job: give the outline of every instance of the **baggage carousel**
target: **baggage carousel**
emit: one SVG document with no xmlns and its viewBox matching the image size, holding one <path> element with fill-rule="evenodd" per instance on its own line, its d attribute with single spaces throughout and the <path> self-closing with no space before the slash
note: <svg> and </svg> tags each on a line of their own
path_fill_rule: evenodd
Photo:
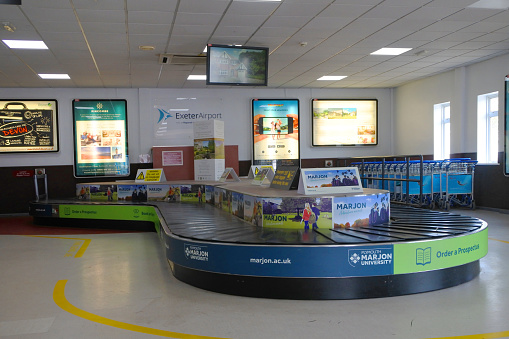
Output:
<svg viewBox="0 0 509 339">
<path fill-rule="evenodd" d="M 163 202 L 95 202 L 71 199 L 30 202 L 30 212 L 36 224 L 59 224 L 71 227 L 79 226 L 130 229 L 153 227 L 156 231 L 174 276 L 181 281 L 200 288 L 221 293 L 253 297 L 289 299 L 352 299 L 396 296 L 424 292 L 451 287 L 473 280 L 480 272 L 480 259 L 487 254 L 487 222 L 459 214 L 391 205 L 389 222 L 363 227 L 330 229 L 322 228 L 313 230 L 268 228 L 255 226 L 207 203 Z"/>
</svg>

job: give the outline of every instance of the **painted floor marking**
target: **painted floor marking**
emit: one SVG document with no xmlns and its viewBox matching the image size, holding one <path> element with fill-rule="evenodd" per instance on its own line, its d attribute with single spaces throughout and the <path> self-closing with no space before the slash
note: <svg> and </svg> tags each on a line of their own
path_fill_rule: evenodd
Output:
<svg viewBox="0 0 509 339">
<path fill-rule="evenodd" d="M 487 239 L 492 240 L 505 243 L 509 244 L 509 241 L 506 241 L 493 238 L 489 238 Z"/>
<path fill-rule="evenodd" d="M 65 287 L 68 280 L 59 280 L 55 286 L 53 294 L 54 301 L 59 307 L 68 312 L 81 318 L 98 323 L 118 328 L 135 332 L 179 339 L 221 339 L 216 337 L 203 336 L 167 331 L 136 325 L 126 323 L 106 318 L 80 309 L 71 304 L 65 297 Z M 493 339 L 509 337 L 509 331 L 497 332 L 481 334 L 455 336 L 447 337 L 427 338 L 430 339 Z M 30 235 L 25 236 L 35 237 L 61 239 L 78 240 L 84 242 L 73 257 L 82 257 L 92 239 L 48 236 Z M 66 255 L 69 256 L 79 247 L 79 242 L 75 242 Z M 509 244 L 509 241 L 492 238 L 487 239 Z"/>
<path fill-rule="evenodd" d="M 509 331 L 505 331 L 501 332 L 497 332 L 481 334 L 468 335 L 456 336 L 447 337 L 431 338 L 427 338 L 430 339 L 490 339 L 503 338 L 507 338 L 509 335 Z"/>
<path fill-rule="evenodd" d="M 53 297 L 54 301 L 59 307 L 68 312 L 79 317 L 93 322 L 126 330 L 147 334 L 180 339 L 220 339 L 215 337 L 204 336 L 187 334 L 168 331 L 130 324 L 106 318 L 80 309 L 71 304 L 65 297 L 65 287 L 68 280 L 59 280 L 55 286 L 53 293 Z"/>
<path fill-rule="evenodd" d="M 47 236 L 33 235 L 27 235 L 25 236 L 31 237 L 50 238 L 55 239 L 59 239 L 76 240 L 83 241 L 83 243 L 79 249 L 74 256 L 76 258 L 82 257 L 84 253 L 88 247 L 91 241 L 91 239 L 82 238 L 68 237 Z M 76 241 L 71 248 L 67 253 L 65 256 L 72 256 L 72 254 L 79 246 L 79 245 Z"/>
</svg>

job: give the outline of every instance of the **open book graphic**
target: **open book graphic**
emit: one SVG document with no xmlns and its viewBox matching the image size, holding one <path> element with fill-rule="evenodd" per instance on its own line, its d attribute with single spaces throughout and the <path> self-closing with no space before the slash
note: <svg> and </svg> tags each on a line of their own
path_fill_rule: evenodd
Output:
<svg viewBox="0 0 509 339">
<path fill-rule="evenodd" d="M 416 264 L 419 265 L 423 265 L 430 264 L 431 262 L 431 247 L 424 248 L 426 249 L 418 248 L 416 250 Z"/>
</svg>

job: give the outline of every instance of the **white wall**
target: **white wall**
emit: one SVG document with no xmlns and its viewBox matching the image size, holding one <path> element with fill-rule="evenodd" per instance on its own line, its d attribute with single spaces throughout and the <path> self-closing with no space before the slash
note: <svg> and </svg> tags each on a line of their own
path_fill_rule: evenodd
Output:
<svg viewBox="0 0 509 339">
<path fill-rule="evenodd" d="M 477 96 L 495 91 L 499 91 L 499 151 L 503 151 L 504 122 L 503 118 L 504 98 L 504 76 L 509 73 L 509 53 L 482 62 L 403 85 L 394 90 L 394 152 L 398 154 L 433 154 L 433 105 L 449 101 L 451 102 L 451 153 L 468 153 L 477 151 L 476 139 L 477 127 Z"/>
<path fill-rule="evenodd" d="M 392 154 L 392 89 L 316 89 L 218 88 L 201 89 L 172 89 L 72 88 L 50 88 L 46 89 L 32 88 L 0 88 L 0 99 L 56 99 L 58 103 L 58 117 L 60 152 L 39 154 L 0 154 L 0 167 L 28 166 L 73 165 L 72 99 L 128 99 L 129 154 L 132 163 L 137 163 L 139 154 L 149 153 L 153 145 L 165 145 L 163 140 L 158 140 L 155 136 L 155 127 L 159 114 L 153 103 L 163 99 L 191 96 L 201 98 L 212 98 L 216 109 L 223 109 L 222 119 L 225 123 L 225 144 L 239 146 L 239 160 L 250 160 L 252 156 L 251 100 L 255 98 L 272 99 L 300 99 L 300 132 L 301 158 L 329 158 Z M 331 99 L 378 99 L 379 108 L 379 145 L 360 147 L 311 147 L 311 121 L 310 102 L 312 98 Z M 204 106 L 202 111 L 207 112 L 211 107 Z"/>
</svg>

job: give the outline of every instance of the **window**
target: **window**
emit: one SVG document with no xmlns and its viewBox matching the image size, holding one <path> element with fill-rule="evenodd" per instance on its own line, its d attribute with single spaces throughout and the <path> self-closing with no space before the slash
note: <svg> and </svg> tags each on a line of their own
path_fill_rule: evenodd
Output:
<svg viewBox="0 0 509 339">
<path fill-rule="evenodd" d="M 477 158 L 480 163 L 498 163 L 498 92 L 494 92 L 478 96 L 478 107 L 477 112 L 478 116 L 477 131 Z"/>
<path fill-rule="evenodd" d="M 450 158 L 450 102 L 443 103 L 434 105 L 434 160 L 441 160 Z"/>
</svg>

